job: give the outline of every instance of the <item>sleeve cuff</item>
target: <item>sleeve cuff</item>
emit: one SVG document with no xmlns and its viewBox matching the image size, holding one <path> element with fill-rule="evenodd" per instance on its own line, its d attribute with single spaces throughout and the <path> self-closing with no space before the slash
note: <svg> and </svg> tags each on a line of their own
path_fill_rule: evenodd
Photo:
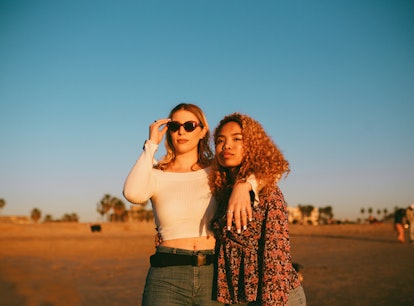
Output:
<svg viewBox="0 0 414 306">
<path fill-rule="evenodd" d="M 158 149 L 158 144 L 157 144 L 154 142 L 150 140 L 145 140 L 144 144 L 143 145 L 143 150 L 151 149 L 155 149 L 154 152 Z"/>
<path fill-rule="evenodd" d="M 258 185 L 257 180 L 254 175 L 250 175 L 246 181 L 247 182 L 251 184 L 252 188 L 252 190 L 254 193 L 255 198 L 254 199 L 254 204 L 252 205 L 256 206 L 259 202 L 258 189 Z"/>
</svg>

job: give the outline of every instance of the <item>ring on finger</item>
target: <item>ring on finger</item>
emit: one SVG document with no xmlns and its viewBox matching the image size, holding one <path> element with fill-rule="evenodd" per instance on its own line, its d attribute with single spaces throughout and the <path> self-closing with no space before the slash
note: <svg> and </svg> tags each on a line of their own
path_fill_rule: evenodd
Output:
<svg viewBox="0 0 414 306">
<path fill-rule="evenodd" d="M 233 212 L 233 210 L 227 210 L 227 211 L 228 214 L 232 214 Z"/>
</svg>

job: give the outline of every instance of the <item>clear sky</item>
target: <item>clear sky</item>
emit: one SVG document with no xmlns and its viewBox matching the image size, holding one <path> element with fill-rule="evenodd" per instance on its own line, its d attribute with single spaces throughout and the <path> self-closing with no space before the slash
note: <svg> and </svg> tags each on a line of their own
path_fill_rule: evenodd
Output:
<svg viewBox="0 0 414 306">
<path fill-rule="evenodd" d="M 167 116 L 171 108 L 181 102 L 195 103 L 203 108 L 213 129 L 224 115 L 237 111 L 248 114 L 260 121 L 291 163 L 291 174 L 280 184 L 289 205 L 332 206 L 335 217 L 357 219 L 362 207 L 392 211 L 395 206 L 406 207 L 414 201 L 414 2 L 406 0 L 294 1 L 244 1 L 240 0 L 200 1 L 189 0 L 149 1 L 96 1 L 2 0 L 0 6 L 0 197 L 7 200 L 2 215 L 28 215 L 36 207 L 57 219 L 68 213 L 77 212 L 82 223 L 99 220 L 96 205 L 106 192 L 122 199 L 122 187 L 127 174 L 140 153 L 151 122 Z"/>
</svg>

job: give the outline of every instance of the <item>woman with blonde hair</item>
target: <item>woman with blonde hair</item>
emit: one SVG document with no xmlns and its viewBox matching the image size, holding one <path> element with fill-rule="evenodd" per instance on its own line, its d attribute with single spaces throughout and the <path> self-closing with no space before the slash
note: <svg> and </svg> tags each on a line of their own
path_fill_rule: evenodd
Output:
<svg viewBox="0 0 414 306">
<path fill-rule="evenodd" d="M 234 113 L 221 120 L 214 133 L 215 153 L 215 158 L 209 178 L 211 190 L 218 203 L 218 209 L 212 223 L 216 238 L 217 271 L 216 282 L 216 297 L 218 301 L 229 304 L 262 305 L 306 305 L 306 298 L 297 273 L 292 264 L 288 226 L 288 216 L 287 207 L 282 193 L 276 183 L 289 171 L 289 165 L 281 152 L 259 123 L 247 115 Z M 239 235 L 227 230 L 227 217 L 234 213 L 226 207 L 234 185 L 245 180 L 253 173 L 260 185 L 259 201 L 253 205 L 253 217 L 247 228 Z M 252 193 L 252 202 L 255 197 Z"/>
<path fill-rule="evenodd" d="M 214 255 L 215 239 L 210 227 L 211 220 L 216 210 L 216 203 L 212 197 L 208 182 L 208 175 L 213 156 L 209 144 L 210 140 L 209 127 L 204 114 L 200 108 L 194 104 L 182 103 L 172 109 L 168 117 L 154 121 L 149 128 L 149 138 L 144 145 L 144 150 L 131 170 L 124 184 L 124 197 L 133 204 L 144 204 L 151 200 L 156 225 L 160 239 L 155 252 L 150 259 L 151 266 L 148 272 L 142 302 L 143 306 L 223 305 L 212 299 L 214 267 Z M 235 203 L 250 203 L 249 191 L 252 187 L 250 183 L 240 183 L 232 196 Z M 153 164 L 155 152 L 165 135 L 166 155 L 157 163 Z M 234 205 L 240 209 L 243 205 Z"/>
</svg>

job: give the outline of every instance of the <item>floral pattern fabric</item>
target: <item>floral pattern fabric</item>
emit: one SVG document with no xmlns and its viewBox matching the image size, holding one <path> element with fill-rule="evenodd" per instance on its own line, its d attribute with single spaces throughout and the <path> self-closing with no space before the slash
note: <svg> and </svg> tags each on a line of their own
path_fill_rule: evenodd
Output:
<svg viewBox="0 0 414 306">
<path fill-rule="evenodd" d="M 300 285 L 297 273 L 292 265 L 290 242 L 288 227 L 288 214 L 286 204 L 281 190 L 276 185 L 271 192 L 259 195 L 260 202 L 253 207 L 253 220 L 248 223 L 248 227 L 239 234 L 233 230 L 227 232 L 226 225 L 226 215 L 222 216 L 213 222 L 213 228 L 217 241 L 216 247 L 217 259 L 217 267 L 216 284 L 217 288 L 216 297 L 219 302 L 231 304 L 250 302 L 255 301 L 260 302 L 262 306 L 271 305 L 286 305 L 289 291 Z"/>
</svg>

